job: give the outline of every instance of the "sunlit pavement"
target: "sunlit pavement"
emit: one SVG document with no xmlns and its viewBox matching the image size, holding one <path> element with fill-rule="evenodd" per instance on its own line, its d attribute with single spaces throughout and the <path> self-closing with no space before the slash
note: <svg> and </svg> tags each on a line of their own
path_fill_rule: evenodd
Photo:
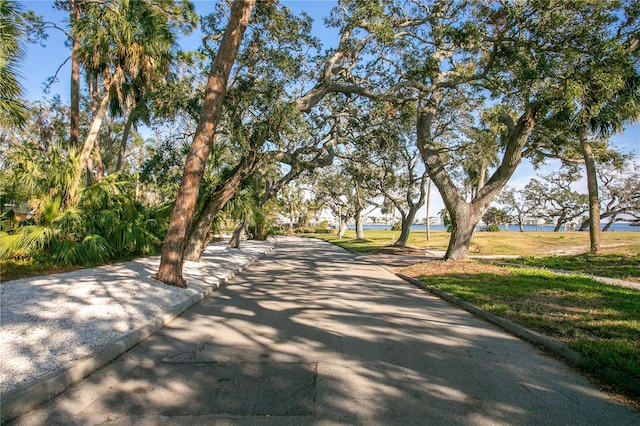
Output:
<svg viewBox="0 0 640 426">
<path fill-rule="evenodd" d="M 545 355 L 532 346 L 475 317 L 412 286 L 386 270 L 330 244 L 316 240 L 288 237 L 279 239 L 275 250 L 132 350 L 43 406 L 16 419 L 14 424 L 149 424 L 157 425 L 222 424 L 325 425 L 336 424 L 381 425 L 411 424 L 482 425 L 519 424 L 542 425 L 640 425 L 640 412 L 615 402 L 562 362 Z"/>
</svg>

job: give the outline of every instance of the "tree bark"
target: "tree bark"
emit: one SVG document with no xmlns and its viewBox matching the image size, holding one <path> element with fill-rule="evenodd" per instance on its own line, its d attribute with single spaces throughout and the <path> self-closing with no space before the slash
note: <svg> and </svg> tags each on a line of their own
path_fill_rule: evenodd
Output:
<svg viewBox="0 0 640 426">
<path fill-rule="evenodd" d="M 613 217 L 612 215 L 609 221 L 605 226 L 602 231 L 604 232 L 608 231 L 611 226 L 616 222 L 616 216 L 614 215 Z"/>
<path fill-rule="evenodd" d="M 104 178 L 104 172 L 105 168 L 102 160 L 100 147 L 98 138 L 94 141 L 94 145 L 93 154 L 95 159 L 96 177 L 96 182 L 102 182 Z M 90 177 L 90 173 L 87 175 Z M 90 184 L 89 182 L 88 180 L 88 184 Z"/>
<path fill-rule="evenodd" d="M 363 224 L 362 216 L 362 212 L 361 210 L 357 212 L 354 216 L 356 224 L 356 239 L 360 240 L 364 240 L 365 239 L 364 235 Z"/>
<path fill-rule="evenodd" d="M 565 216 L 563 215 L 559 217 L 555 225 L 553 232 L 559 232 L 561 228 L 565 221 Z"/>
<path fill-rule="evenodd" d="M 392 244 L 397 247 L 406 247 L 410 233 L 410 229 L 413 222 L 418 209 L 417 207 L 411 207 L 406 214 L 402 214 L 401 221 L 401 233 L 398 239 Z"/>
<path fill-rule="evenodd" d="M 255 171 L 259 164 L 259 158 L 256 151 L 252 151 L 250 155 L 246 155 L 234 169 L 230 177 L 219 183 L 213 191 L 207 197 L 201 210 L 199 211 L 190 228 L 183 252 L 183 256 L 184 260 L 195 261 L 199 261 L 202 254 L 210 241 L 211 235 L 211 227 L 214 219 L 227 202 L 237 195 L 244 180 Z"/>
<path fill-rule="evenodd" d="M 346 223 L 347 219 L 346 215 L 340 214 L 340 220 L 338 234 L 338 238 L 341 239 L 344 237 L 346 231 L 347 225 Z"/>
<path fill-rule="evenodd" d="M 452 230 L 448 247 L 444 259 L 447 260 L 463 260 L 467 258 L 469 248 L 474 236 L 476 227 L 484 212 L 468 203 L 461 203 L 454 208 L 450 210 L 452 222 L 451 226 Z"/>
<path fill-rule="evenodd" d="M 452 232 L 444 260 L 458 260 L 467 258 L 469 246 L 472 240 L 476 226 L 493 201 L 510 178 L 520 162 L 522 155 L 522 151 L 535 123 L 535 109 L 527 110 L 522 114 L 517 123 L 513 123 L 509 117 L 501 117 L 501 121 L 508 127 L 509 135 L 501 163 L 486 183 L 471 202 L 466 202 L 461 195 L 451 177 L 446 170 L 438 149 L 431 138 L 431 126 L 437 110 L 438 98 L 429 101 L 426 106 L 419 108 L 417 116 L 417 144 L 430 177 L 439 190 L 446 207 L 450 213 L 452 222 Z"/>
<path fill-rule="evenodd" d="M 427 241 L 430 241 L 431 237 L 430 222 L 430 214 L 431 192 L 432 182 L 429 178 L 427 190 L 426 207 L 426 213 L 425 211 L 426 219 L 425 223 L 426 229 L 426 237 Z"/>
<path fill-rule="evenodd" d="M 78 0 L 71 1 L 70 14 L 72 41 L 71 64 L 70 101 L 70 144 L 75 147 L 79 146 L 79 132 L 80 110 L 80 70 L 79 63 L 76 57 L 76 53 L 80 48 L 80 42 L 73 29 L 73 23 L 81 18 L 81 13 L 80 5 Z"/>
<path fill-rule="evenodd" d="M 584 124 L 578 130 L 580 145 L 585 163 L 588 191 L 589 215 L 590 252 L 594 254 L 598 253 L 600 246 L 600 229 L 601 225 L 600 220 L 600 204 L 597 177 L 595 158 L 587 136 L 587 129 Z"/>
<path fill-rule="evenodd" d="M 164 241 L 159 269 L 153 278 L 177 287 L 186 287 L 186 283 L 182 276 L 183 254 L 188 231 L 193 217 L 201 181 L 212 145 L 216 127 L 218 123 L 230 73 L 255 4 L 255 0 L 235 0 L 231 7 L 231 13 L 217 54 L 211 65 L 197 129 L 186 160 L 181 184 L 175 206 L 173 210 L 167 235 Z"/>
<path fill-rule="evenodd" d="M 244 234 L 245 229 L 246 225 L 244 221 L 242 221 L 236 228 L 233 233 L 231 238 L 227 246 L 229 248 L 236 248 L 236 249 L 240 248 L 240 242 Z"/>
<path fill-rule="evenodd" d="M 115 172 L 120 172 L 124 165 L 124 160 L 126 152 L 127 143 L 131 128 L 134 122 L 135 112 L 135 106 L 131 111 L 128 117 L 124 127 L 121 141 L 119 150 Z"/>
<path fill-rule="evenodd" d="M 68 193 L 67 206 L 73 205 L 77 202 L 78 190 L 79 190 L 82 173 L 86 168 L 89 175 L 92 173 L 88 166 L 91 162 L 91 154 L 94 149 L 100 127 L 106 113 L 110 97 L 108 89 L 107 92 L 101 102 L 91 124 L 89 133 L 84 143 L 80 157 L 80 161 L 77 168 L 71 185 Z"/>
</svg>

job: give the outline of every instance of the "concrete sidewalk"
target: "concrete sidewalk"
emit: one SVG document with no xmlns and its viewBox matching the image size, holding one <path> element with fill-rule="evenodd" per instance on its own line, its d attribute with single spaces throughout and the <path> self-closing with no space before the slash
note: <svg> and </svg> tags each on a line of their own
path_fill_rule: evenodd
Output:
<svg viewBox="0 0 640 426">
<path fill-rule="evenodd" d="M 564 364 L 541 353 L 536 348 L 459 309 L 412 286 L 390 272 L 341 249 L 318 240 L 281 237 L 274 251 L 140 344 L 51 401 L 14 420 L 18 425 L 85 424 L 148 424 L 158 425 L 215 424 L 331 425 L 336 424 L 381 425 L 409 424 L 486 425 L 516 424 L 529 425 L 640 425 L 640 411 L 618 404 Z"/>
</svg>

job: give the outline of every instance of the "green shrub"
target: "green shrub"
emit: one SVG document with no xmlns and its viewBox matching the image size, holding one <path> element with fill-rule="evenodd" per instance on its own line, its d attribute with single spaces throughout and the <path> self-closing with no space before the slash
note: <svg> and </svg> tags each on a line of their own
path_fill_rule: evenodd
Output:
<svg viewBox="0 0 640 426">
<path fill-rule="evenodd" d="M 319 226 L 314 228 L 314 233 L 321 234 L 332 234 L 336 232 L 335 230 L 328 227 L 329 226 L 325 227 Z"/>
<path fill-rule="evenodd" d="M 316 232 L 314 228 L 310 227 L 297 227 L 299 228 L 295 228 L 294 233 L 301 233 L 305 234 L 310 233 L 314 233 Z"/>
</svg>

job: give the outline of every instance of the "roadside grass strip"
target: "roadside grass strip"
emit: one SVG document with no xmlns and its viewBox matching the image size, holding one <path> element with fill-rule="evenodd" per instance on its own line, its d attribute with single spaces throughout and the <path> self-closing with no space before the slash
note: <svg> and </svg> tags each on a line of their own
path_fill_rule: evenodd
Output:
<svg viewBox="0 0 640 426">
<path fill-rule="evenodd" d="M 640 282 L 640 254 L 617 254 L 595 255 L 586 253 L 577 255 L 534 257 L 530 256 L 513 259 L 504 259 L 503 262 L 529 266 L 538 267 L 590 274 L 595 276 L 599 276 L 627 280 L 635 282 Z"/>
</svg>

